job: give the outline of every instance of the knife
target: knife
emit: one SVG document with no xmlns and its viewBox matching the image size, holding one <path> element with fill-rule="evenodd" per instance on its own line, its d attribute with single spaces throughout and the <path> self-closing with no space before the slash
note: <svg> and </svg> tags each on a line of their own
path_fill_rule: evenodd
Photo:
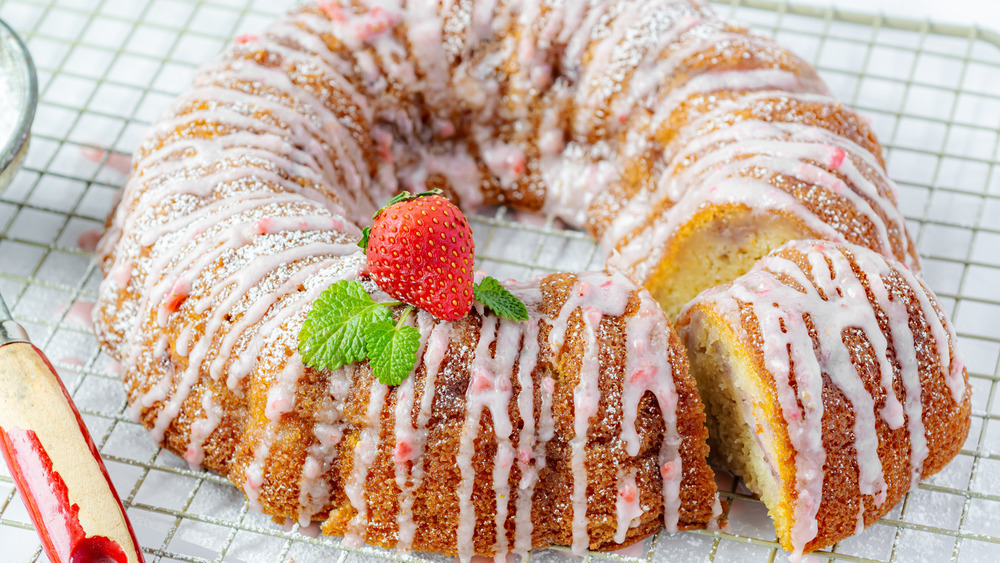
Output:
<svg viewBox="0 0 1000 563">
<path fill-rule="evenodd" d="M 68 393 L 53 367 L 40 350 L 31 344 L 24 329 L 14 321 L 0 296 L 0 449 L 49 559 L 56 563 L 144 563 L 144 558 L 131 525 L 96 447 Z"/>
</svg>

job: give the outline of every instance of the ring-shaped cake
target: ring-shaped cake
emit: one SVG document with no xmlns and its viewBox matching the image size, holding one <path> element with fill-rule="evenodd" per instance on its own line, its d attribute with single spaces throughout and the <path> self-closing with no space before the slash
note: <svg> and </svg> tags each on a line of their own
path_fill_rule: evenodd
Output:
<svg viewBox="0 0 1000 563">
<path fill-rule="evenodd" d="M 668 321 L 700 291 L 734 279 L 785 242 L 816 238 L 878 254 L 910 273 L 920 268 L 877 143 L 866 121 L 834 100 L 809 64 L 772 42 L 719 19 L 698 2 L 652 0 L 584 2 L 319 0 L 276 20 L 262 36 L 245 36 L 198 72 L 195 83 L 149 131 L 134 154 L 134 169 L 98 250 L 105 277 L 94 316 L 101 342 L 122 364 L 130 411 L 167 449 L 230 478 L 256 507 L 278 518 L 324 521 L 323 531 L 359 542 L 461 555 L 519 553 L 550 544 L 606 550 L 636 542 L 664 525 L 669 531 L 717 525 L 722 510 L 708 466 L 704 410 L 681 342 Z M 379 299 L 356 241 L 373 212 L 398 190 L 441 189 L 466 209 L 497 203 L 536 212 L 591 232 L 611 254 L 605 272 L 555 274 L 505 285 L 528 305 L 529 322 L 508 322 L 479 307 L 459 321 L 443 322 L 422 311 L 412 320 L 422 334 L 416 369 L 398 388 L 381 384 L 364 362 L 331 371 L 304 367 L 297 349 L 299 329 L 317 295 L 336 280 L 360 280 Z M 958 394 L 937 393 L 928 404 L 968 423 L 968 391 L 954 354 L 922 354 L 921 381 L 889 346 L 883 384 L 909 406 L 891 424 L 916 416 L 912 395 L 928 380 L 946 379 Z M 891 506 L 865 501 L 850 520 L 777 525 L 786 548 L 802 553 L 831 543 L 870 523 Z M 740 393 L 704 391 L 710 411 L 736 423 L 712 421 L 711 428 L 749 440 L 729 403 Z M 943 316 L 939 325 L 911 322 L 923 345 L 951 351 L 952 330 Z M 847 496 L 862 497 L 872 488 L 851 475 L 867 465 L 847 460 Z M 931 452 L 918 478 L 938 469 L 949 452 Z M 757 455 L 782 479 L 789 460 Z M 688 351 L 699 374 L 714 365 L 702 351 Z M 931 293 L 919 303 L 925 319 L 940 317 Z M 829 368 L 854 373 L 860 355 Z M 912 469 L 911 453 L 892 450 L 893 459 Z M 806 502 L 805 489 L 795 489 L 787 503 Z M 748 462 L 732 463 L 755 485 Z M 948 435 L 960 444 L 961 422 Z"/>
</svg>

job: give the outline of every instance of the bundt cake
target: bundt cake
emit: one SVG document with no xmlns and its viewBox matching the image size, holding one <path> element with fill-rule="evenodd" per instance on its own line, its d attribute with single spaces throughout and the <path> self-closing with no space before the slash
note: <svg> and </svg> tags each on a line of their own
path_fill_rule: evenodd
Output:
<svg viewBox="0 0 1000 563">
<path fill-rule="evenodd" d="M 713 526 L 721 511 L 706 458 L 704 414 L 679 341 L 658 303 L 671 317 L 697 292 L 744 274 L 758 258 L 789 240 L 815 238 L 854 243 L 919 267 L 876 142 L 864 120 L 834 102 L 811 66 L 772 42 L 718 19 L 698 1 L 614 0 L 587 2 L 318 0 L 281 17 L 260 36 L 244 36 L 196 75 L 194 84 L 149 131 L 134 153 L 134 168 L 97 251 L 104 275 L 94 319 L 100 341 L 123 365 L 130 414 L 150 428 L 154 439 L 192 463 L 223 473 L 245 492 L 252 505 L 276 517 L 324 520 L 323 531 L 384 546 L 459 554 L 503 554 L 558 542 L 581 551 L 628 545 L 664 525 L 668 530 Z M 423 311 L 413 319 L 421 335 L 417 366 L 398 388 L 381 384 L 365 361 L 331 371 L 303 366 L 297 336 L 316 296 L 337 280 L 359 280 L 378 298 L 358 242 L 373 213 L 397 191 L 442 190 L 466 209 L 498 203 L 538 212 L 592 233 L 611 254 L 606 272 L 550 275 L 527 283 L 506 283 L 529 307 L 529 322 L 513 323 L 478 307 L 458 321 L 442 322 Z"/>
<path fill-rule="evenodd" d="M 760 494 L 775 522 L 780 541 L 786 550 L 802 553 L 829 545 L 861 530 L 889 511 L 919 480 L 941 470 L 960 450 L 970 427 L 971 391 L 964 366 L 955 352 L 955 335 L 936 297 L 905 265 L 854 244 L 804 240 L 787 243 L 758 262 L 749 272 L 730 283 L 706 291 L 686 306 L 678 323 L 708 415 L 712 454 L 742 477 L 750 489 Z"/>
</svg>

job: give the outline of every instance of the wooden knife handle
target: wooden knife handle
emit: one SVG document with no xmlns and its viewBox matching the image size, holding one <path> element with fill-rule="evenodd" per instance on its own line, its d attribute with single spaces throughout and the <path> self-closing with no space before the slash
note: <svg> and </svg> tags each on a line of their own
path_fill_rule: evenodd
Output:
<svg viewBox="0 0 1000 563">
<path fill-rule="evenodd" d="M 16 342 L 0 347 L 0 449 L 50 560 L 59 563 L 143 563 L 144 559 L 133 530 L 95 445 L 59 377 L 44 355 L 30 343 Z"/>
</svg>

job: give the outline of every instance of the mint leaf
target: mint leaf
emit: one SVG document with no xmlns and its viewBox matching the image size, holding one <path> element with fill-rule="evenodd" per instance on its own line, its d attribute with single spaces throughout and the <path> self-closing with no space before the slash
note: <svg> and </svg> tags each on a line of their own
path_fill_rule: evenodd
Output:
<svg viewBox="0 0 1000 563">
<path fill-rule="evenodd" d="M 487 276 L 474 286 L 474 295 L 477 300 L 490 309 L 496 314 L 507 319 L 519 321 L 527 321 L 529 317 L 525 304 L 504 287 L 495 279 L 495 278 Z"/>
<path fill-rule="evenodd" d="M 344 365 L 356 362 L 369 357 L 368 344 L 372 341 L 365 336 L 373 324 L 385 323 L 392 327 L 392 318 L 388 309 L 384 306 L 375 302 L 358 281 L 340 281 L 324 290 L 311 309 L 299 333 L 299 350 L 305 364 L 315 368 L 337 369 Z"/>
<path fill-rule="evenodd" d="M 362 238 L 357 244 L 361 249 L 366 250 L 368 246 L 370 233 L 370 227 L 365 227 L 362 231 Z"/>
<path fill-rule="evenodd" d="M 399 385 L 410 373 L 416 365 L 420 339 L 420 331 L 415 327 L 406 325 L 402 326 L 394 325 L 390 322 L 380 322 L 369 326 L 368 335 L 370 363 L 374 374 L 382 384 Z"/>
</svg>

